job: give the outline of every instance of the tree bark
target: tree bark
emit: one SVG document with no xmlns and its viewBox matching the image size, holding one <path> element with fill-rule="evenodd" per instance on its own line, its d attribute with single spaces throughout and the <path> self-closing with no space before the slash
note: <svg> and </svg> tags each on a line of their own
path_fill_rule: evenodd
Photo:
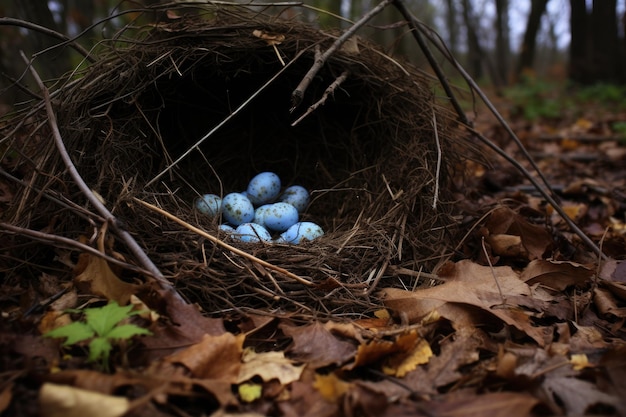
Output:
<svg viewBox="0 0 626 417">
<path fill-rule="evenodd" d="M 496 12 L 496 72 L 500 82 L 503 86 L 507 84 L 509 69 L 509 56 L 510 52 L 509 31 L 509 4 L 508 0 L 495 0 Z"/>
<path fill-rule="evenodd" d="M 531 10 L 529 14 L 518 60 L 515 76 L 516 80 L 519 80 L 524 71 L 533 69 L 536 47 L 536 37 L 541 25 L 541 19 L 546 10 L 547 6 L 548 0 L 531 0 Z M 583 4 L 585 0 L 582 0 Z"/>
</svg>

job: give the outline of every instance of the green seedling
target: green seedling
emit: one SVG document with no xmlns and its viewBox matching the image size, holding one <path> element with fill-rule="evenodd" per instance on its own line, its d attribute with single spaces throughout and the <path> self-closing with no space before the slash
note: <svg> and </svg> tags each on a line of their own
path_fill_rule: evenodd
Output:
<svg viewBox="0 0 626 417">
<path fill-rule="evenodd" d="M 89 352 L 88 359 L 91 363 L 100 361 L 104 369 L 108 369 L 109 357 L 115 341 L 126 341 L 137 335 L 150 335 L 151 331 L 132 324 L 122 324 L 125 320 L 134 315 L 142 313 L 141 311 L 131 311 L 134 305 L 120 306 L 115 301 L 101 307 L 80 310 L 68 309 L 67 313 L 84 313 L 84 321 L 76 321 L 72 323 L 58 328 L 44 334 L 45 337 L 66 338 L 62 346 L 70 346 L 90 339 L 88 346 Z"/>
</svg>

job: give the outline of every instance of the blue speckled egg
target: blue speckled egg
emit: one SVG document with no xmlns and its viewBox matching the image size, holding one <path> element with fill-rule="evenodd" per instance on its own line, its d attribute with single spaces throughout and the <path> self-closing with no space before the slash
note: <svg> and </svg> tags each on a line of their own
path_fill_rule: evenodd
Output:
<svg viewBox="0 0 626 417">
<path fill-rule="evenodd" d="M 298 222 L 290 227 L 289 229 L 280 235 L 276 242 L 279 243 L 287 243 L 298 244 L 306 240 L 310 241 L 316 238 L 323 236 L 324 232 L 320 226 L 311 222 Z"/>
<path fill-rule="evenodd" d="M 243 223 L 236 228 L 237 238 L 242 241 L 245 242 L 271 241 L 271 236 L 267 229 L 260 225 L 255 223 Z"/>
<path fill-rule="evenodd" d="M 297 185 L 293 185 L 285 189 L 279 198 L 279 201 L 288 203 L 292 205 L 301 213 L 305 210 L 309 203 L 310 198 L 309 193 L 304 187 Z"/>
<path fill-rule="evenodd" d="M 254 217 L 254 207 L 247 197 L 239 193 L 230 193 L 223 197 L 222 204 L 223 218 L 229 223 L 235 226 L 252 221 Z"/>
<path fill-rule="evenodd" d="M 255 176 L 250 182 L 247 189 L 247 196 L 254 205 L 258 206 L 270 203 L 276 200 L 276 199 L 280 193 L 281 183 L 280 178 L 275 173 L 269 172 L 264 172 Z"/>
<path fill-rule="evenodd" d="M 296 208 L 290 204 L 282 202 L 271 204 L 264 216 L 265 226 L 270 230 L 278 232 L 283 232 L 285 231 L 299 220 L 299 215 Z"/>
<path fill-rule="evenodd" d="M 256 208 L 253 223 L 259 224 L 260 225 L 266 227 L 266 218 L 269 213 L 270 213 L 270 209 L 273 204 L 266 204 Z"/>
<path fill-rule="evenodd" d="M 222 207 L 222 199 L 218 195 L 212 194 L 205 194 L 195 200 L 195 206 L 197 210 L 203 214 L 207 215 L 211 217 L 216 217 L 221 213 Z"/>
</svg>

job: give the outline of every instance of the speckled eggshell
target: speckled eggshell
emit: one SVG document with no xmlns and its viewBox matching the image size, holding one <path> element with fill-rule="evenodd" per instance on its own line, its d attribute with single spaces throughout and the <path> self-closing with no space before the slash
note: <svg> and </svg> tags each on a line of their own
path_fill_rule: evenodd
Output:
<svg viewBox="0 0 626 417">
<path fill-rule="evenodd" d="M 280 178 L 275 173 L 269 172 L 263 172 L 252 178 L 246 191 L 248 197 L 252 203 L 256 206 L 267 204 L 275 201 L 279 194 L 280 194 L 281 184 Z"/>
<path fill-rule="evenodd" d="M 272 204 L 265 204 L 255 209 L 255 215 L 253 221 L 253 223 L 255 223 L 260 225 L 264 227 L 266 227 L 266 218 L 270 211 Z"/>
<path fill-rule="evenodd" d="M 229 223 L 235 226 L 252 221 L 254 217 L 254 207 L 247 197 L 239 193 L 230 193 L 223 198 L 222 203 L 223 218 Z"/>
<path fill-rule="evenodd" d="M 320 226 L 312 222 L 298 222 L 282 233 L 276 241 L 278 243 L 285 243 L 298 244 L 306 240 L 310 241 L 322 236 L 324 233 Z"/>
<path fill-rule="evenodd" d="M 297 185 L 293 185 L 285 189 L 279 198 L 279 201 L 288 203 L 294 206 L 298 211 L 300 213 L 304 212 L 310 201 L 310 196 L 308 191 L 304 187 Z"/>
<path fill-rule="evenodd" d="M 201 213 L 209 216 L 210 217 L 214 217 L 218 216 L 221 212 L 222 208 L 222 199 L 218 195 L 212 194 L 205 194 L 195 200 L 195 206 L 197 210 Z"/>
<path fill-rule="evenodd" d="M 271 236 L 267 229 L 260 225 L 255 223 L 243 223 L 236 228 L 236 238 L 244 242 L 252 242 L 267 241 L 271 241 Z"/>
<path fill-rule="evenodd" d="M 277 232 L 283 232 L 285 231 L 299 220 L 298 210 L 293 206 L 287 203 L 281 202 L 272 204 L 268 209 L 264 217 L 265 226 L 270 230 Z"/>
</svg>

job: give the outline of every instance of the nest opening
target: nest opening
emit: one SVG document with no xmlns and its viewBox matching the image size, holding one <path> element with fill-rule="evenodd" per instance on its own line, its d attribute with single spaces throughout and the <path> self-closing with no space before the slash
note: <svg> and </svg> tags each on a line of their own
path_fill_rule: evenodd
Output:
<svg viewBox="0 0 626 417">
<path fill-rule="evenodd" d="M 372 309 L 374 283 L 390 278 L 386 285 L 416 286 L 420 270 L 432 268 L 449 250 L 454 223 L 450 199 L 451 168 L 468 150 L 448 109 L 436 103 L 428 80 L 414 68 L 397 63 L 361 39 L 358 51 L 337 51 L 317 74 L 295 114 L 290 113 L 291 94 L 314 62 L 316 48 L 326 49 L 336 37 L 302 24 L 258 17 L 232 20 L 215 20 L 212 24 L 183 21 L 157 27 L 125 46 L 113 45 L 111 51 L 91 66 L 79 80 L 58 91 L 55 101 L 61 133 L 80 173 L 129 228 L 154 261 L 188 299 L 200 303 L 206 311 L 289 306 L 331 313 Z M 133 196 L 149 201 L 184 220 L 216 234 L 217 222 L 193 212 L 193 200 L 202 193 L 223 194 L 244 189 L 252 175 L 269 170 L 279 174 L 284 185 L 301 184 L 312 192 L 312 202 L 303 217 L 319 223 L 327 233 L 323 238 L 303 245 L 236 244 L 258 257 L 316 282 L 316 287 L 306 287 L 237 257 L 131 201 Z M 24 141 L 15 139 L 12 144 L 30 156 L 20 164 L 39 166 L 39 170 L 23 171 L 31 183 L 42 189 L 47 177 L 37 172 L 55 175 L 65 183 L 58 187 L 70 201 L 83 201 L 49 141 L 40 150 L 28 149 Z M 84 217 L 28 192 L 13 217 L 46 224 L 52 216 L 64 215 L 55 228 L 67 237 L 81 234 L 91 227 Z M 323 103 L 294 127 L 293 123 L 309 106 L 321 100 L 330 85 L 345 71 L 347 77 Z M 249 103 L 176 165 L 170 165 L 253 96 Z M 252 33 L 257 30 L 285 35 L 276 48 Z M 45 138 L 45 125 L 34 122 L 29 127 Z M 146 185 L 167 167 L 169 171 L 153 184 Z M 45 120 L 45 112 L 38 112 L 38 120 Z"/>
</svg>

